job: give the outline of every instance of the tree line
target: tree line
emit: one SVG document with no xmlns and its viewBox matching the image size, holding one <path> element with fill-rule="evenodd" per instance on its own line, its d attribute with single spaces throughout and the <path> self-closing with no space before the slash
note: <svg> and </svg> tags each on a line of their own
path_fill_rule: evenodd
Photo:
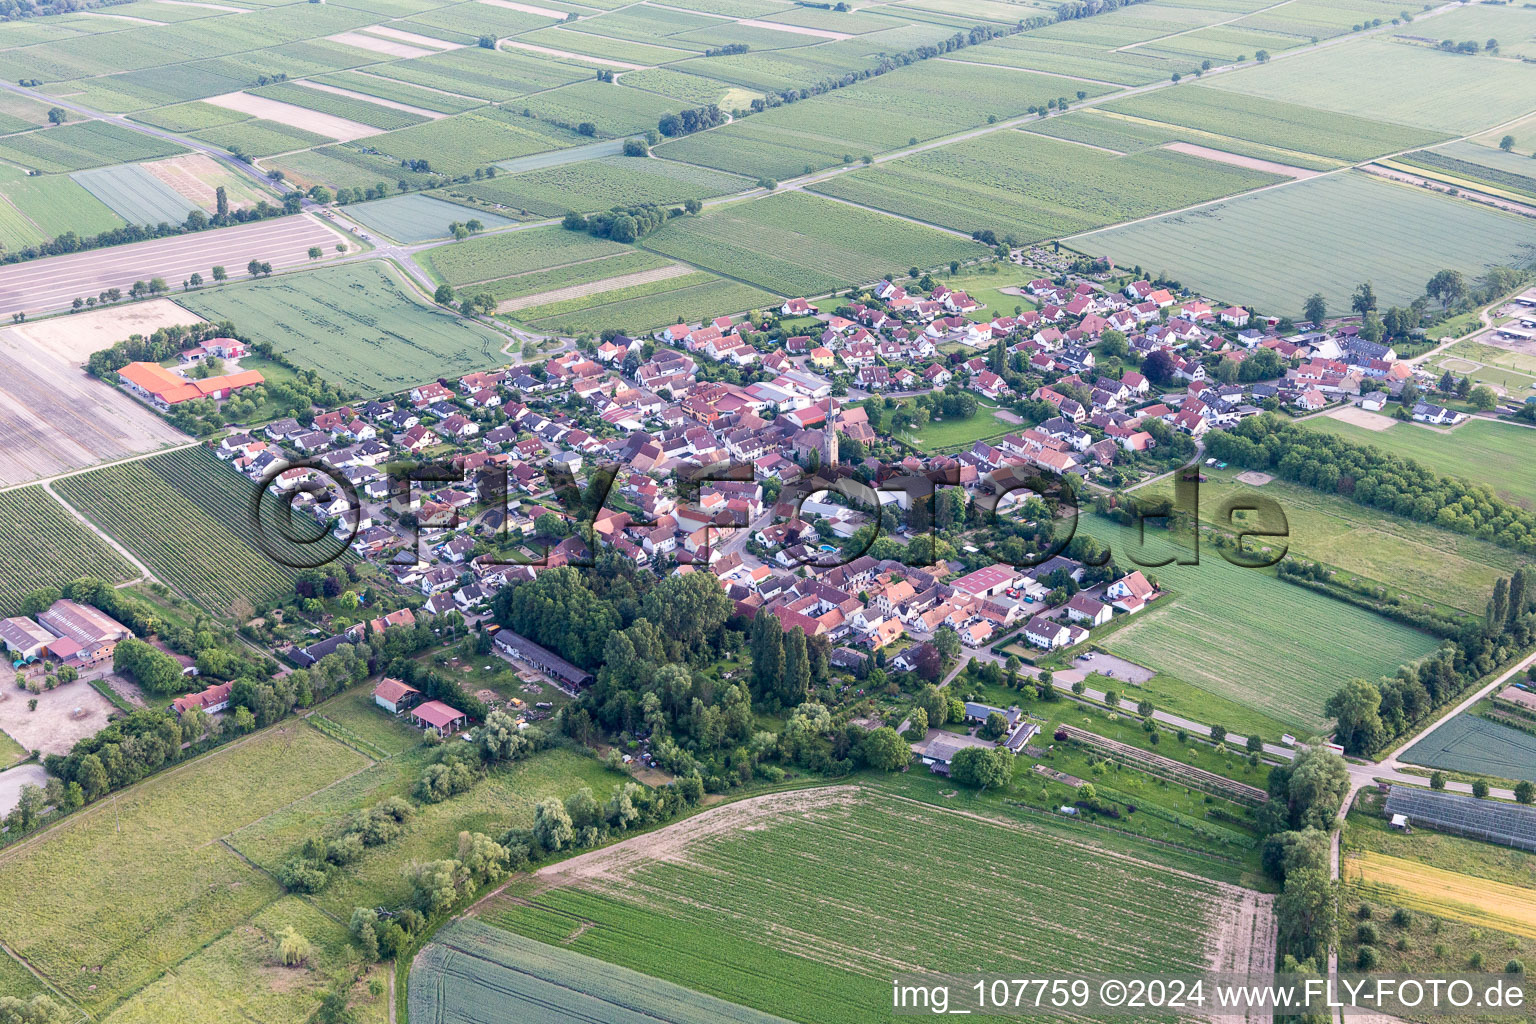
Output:
<svg viewBox="0 0 1536 1024">
<path fill-rule="evenodd" d="M 1230 430 L 1212 432 L 1206 437 L 1207 454 L 1242 467 L 1271 472 L 1286 480 L 1348 497 L 1356 502 L 1459 533 L 1468 534 L 1525 554 L 1536 554 L 1536 513 L 1501 500 L 1486 486 L 1476 486 L 1463 479 L 1438 475 L 1414 461 L 1325 432 L 1309 430 L 1270 414 L 1249 418 Z"/>
<path fill-rule="evenodd" d="M 44 257 L 79 252 L 183 234 L 240 223 L 250 222 L 299 212 L 302 196 L 296 192 L 284 197 L 282 207 L 271 206 L 264 198 L 252 207 L 244 208 L 210 218 L 200 210 L 193 210 L 182 223 L 173 225 L 165 221 L 153 226 L 132 224 L 106 230 L 94 235 L 83 236 L 73 231 L 67 231 L 54 238 L 0 253 L 0 264 L 12 264 Z"/>
</svg>

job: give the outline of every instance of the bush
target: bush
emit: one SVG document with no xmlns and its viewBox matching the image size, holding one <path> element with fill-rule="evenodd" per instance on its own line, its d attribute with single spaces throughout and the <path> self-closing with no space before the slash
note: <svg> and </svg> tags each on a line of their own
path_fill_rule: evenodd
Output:
<svg viewBox="0 0 1536 1024">
<path fill-rule="evenodd" d="M 1356 963 L 1357 968 L 1362 971 L 1374 969 L 1379 963 L 1379 957 L 1374 947 L 1367 945 L 1358 948 Z"/>
<path fill-rule="evenodd" d="M 1375 944 L 1378 940 L 1378 935 L 1376 927 L 1372 924 L 1368 922 L 1363 922 L 1358 925 L 1356 933 L 1357 942 L 1364 944 Z"/>
<path fill-rule="evenodd" d="M 1404 908 L 1398 908 L 1394 913 L 1392 919 L 1392 923 L 1399 928 L 1407 929 L 1412 927 L 1414 919 L 1411 911 Z"/>
<path fill-rule="evenodd" d="M 1522 974 L 1524 970 L 1523 962 L 1518 959 L 1512 959 L 1506 965 L 1505 972 L 1509 974 Z"/>
</svg>

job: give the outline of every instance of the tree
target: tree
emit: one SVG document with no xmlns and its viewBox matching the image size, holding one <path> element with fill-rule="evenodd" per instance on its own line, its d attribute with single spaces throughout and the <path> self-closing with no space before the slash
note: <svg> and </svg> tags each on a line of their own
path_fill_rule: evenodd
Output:
<svg viewBox="0 0 1536 1024">
<path fill-rule="evenodd" d="M 0 996 L 0 1024 L 68 1024 L 75 1019 L 74 1015 L 45 995 L 34 995 L 29 1001 L 12 996 Z"/>
<path fill-rule="evenodd" d="M 262 265 L 260 260 L 252 259 L 247 266 L 247 271 L 250 276 L 255 277 L 260 275 Z"/>
<path fill-rule="evenodd" d="M 1513 136 L 1507 134 L 1500 139 L 1499 148 L 1506 153 L 1513 151 L 1515 140 Z"/>
<path fill-rule="evenodd" d="M 323 254 L 322 248 L 317 246 L 311 246 L 307 252 L 308 257 L 311 261 L 320 259 Z"/>
<path fill-rule="evenodd" d="M 308 940 L 289 925 L 279 934 L 277 946 L 279 959 L 285 967 L 301 966 L 311 955 L 311 946 Z"/>
<path fill-rule="evenodd" d="M 1336 928 L 1337 884 L 1330 879 L 1327 870 L 1310 868 L 1288 873 L 1283 891 L 1275 901 L 1274 908 L 1278 919 L 1280 943 L 1285 952 L 1301 960 L 1311 960 L 1326 953 Z"/>
<path fill-rule="evenodd" d="M 430 916 L 442 912 L 452 906 L 467 886 L 467 878 L 459 861 L 446 859 L 412 865 L 409 871 L 415 903 L 422 912 Z M 557 805 L 559 800 L 550 798 Z"/>
<path fill-rule="evenodd" d="M 1438 770 L 1433 772 L 1430 778 L 1430 786 L 1432 790 L 1439 791 L 1443 791 L 1446 787 L 1446 777 L 1443 772 Z"/>
<path fill-rule="evenodd" d="M 56 106 L 49 109 L 47 113 L 48 120 L 54 125 L 63 125 L 67 119 L 67 112 L 62 108 Z"/>
<path fill-rule="evenodd" d="M 866 765 L 877 770 L 894 771 L 903 767 L 911 761 L 912 753 L 905 741 L 891 727 L 883 727 L 866 733 L 860 745 L 861 755 Z"/>
<path fill-rule="evenodd" d="M 1529 805 L 1536 801 L 1536 785 L 1529 781 L 1521 781 L 1515 786 L 1514 791 L 1515 798 L 1519 803 Z"/>
<path fill-rule="evenodd" d="M 1325 713 L 1337 718 L 1336 741 L 1352 754 L 1368 754 L 1383 744 L 1389 736 L 1380 716 L 1381 692 L 1375 685 L 1364 679 L 1356 678 L 1346 683 L 1325 705 Z"/>
<path fill-rule="evenodd" d="M 220 218 L 228 217 L 229 213 L 229 204 L 225 186 L 220 185 L 216 187 L 216 216 Z"/>
<path fill-rule="evenodd" d="M 1472 786 L 1472 795 L 1478 799 L 1487 799 L 1490 789 L 1486 780 L 1479 778 L 1473 781 Z"/>
<path fill-rule="evenodd" d="M 1467 399 L 1475 409 L 1486 412 L 1495 409 L 1497 405 L 1497 397 L 1494 391 L 1486 385 L 1477 385 L 1471 389 Z"/>
<path fill-rule="evenodd" d="M 215 282 L 222 282 L 227 280 L 227 272 L 224 266 L 212 266 L 211 273 L 212 277 Z"/>
<path fill-rule="evenodd" d="M 991 711 L 977 734 L 980 738 L 994 741 L 1005 734 L 1007 730 L 1007 722 L 1003 715 L 996 711 Z"/>
<path fill-rule="evenodd" d="M 1315 326 L 1321 325 L 1327 317 L 1327 304 L 1321 293 L 1315 293 L 1306 300 L 1303 310 L 1303 317 Z"/>
<path fill-rule="evenodd" d="M 445 283 L 438 286 L 434 293 L 433 299 L 435 303 L 446 306 L 451 304 L 454 299 L 454 291 L 451 285 Z"/>
<path fill-rule="evenodd" d="M 952 780 L 959 784 L 984 789 L 988 787 L 1005 785 L 1011 776 L 1014 755 L 1002 748 L 965 747 L 956 752 L 950 766 Z"/>
<path fill-rule="evenodd" d="M 532 831 L 534 839 L 545 852 L 558 852 L 570 844 L 574 838 L 574 830 L 571 818 L 564 804 L 557 798 L 550 796 L 536 806 L 534 823 Z"/>
<path fill-rule="evenodd" d="M 1441 302 L 1442 308 L 1447 308 L 1465 297 L 1467 287 L 1464 275 L 1458 270 L 1444 269 L 1437 272 L 1426 285 L 1426 295 Z"/>
<path fill-rule="evenodd" d="M 1357 286 L 1352 299 L 1352 309 L 1361 316 L 1377 308 L 1377 302 L 1371 282 L 1367 281 Z"/>
</svg>

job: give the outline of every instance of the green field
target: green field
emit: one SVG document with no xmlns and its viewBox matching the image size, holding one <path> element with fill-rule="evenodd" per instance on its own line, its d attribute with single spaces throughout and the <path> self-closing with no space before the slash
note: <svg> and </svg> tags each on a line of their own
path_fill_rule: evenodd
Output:
<svg viewBox="0 0 1536 1024">
<path fill-rule="evenodd" d="M 642 250 L 631 250 L 611 255 L 546 270 L 532 271 L 474 286 L 469 290 L 473 293 L 487 292 L 499 301 L 528 296 L 573 286 L 587 284 L 625 275 L 674 265 L 671 261 L 659 255 Z"/>
<path fill-rule="evenodd" d="M 640 133 L 655 128 L 659 118 L 682 109 L 683 103 L 642 90 L 589 80 L 525 97 L 517 105 L 537 118 L 574 130 L 583 122 L 593 124 L 599 137 L 616 137 Z"/>
<path fill-rule="evenodd" d="M 1397 423 L 1382 431 L 1369 430 L 1328 417 L 1313 417 L 1302 422 L 1309 428 L 1334 432 L 1352 441 L 1415 460 L 1436 473 L 1460 477 L 1488 487 L 1505 499 L 1536 508 L 1536 464 L 1530 457 L 1536 434 L 1519 425 L 1474 419 L 1450 431 L 1409 423 Z"/>
<path fill-rule="evenodd" d="M 569 211 L 589 212 L 645 203 L 667 204 L 741 192 L 754 187 L 754 182 L 743 177 L 668 160 L 610 156 L 564 166 L 536 170 L 450 188 L 448 194 L 466 197 L 481 203 L 500 204 L 541 217 L 558 217 Z"/>
<path fill-rule="evenodd" d="M 1536 258 L 1536 243 L 1524 219 L 1448 197 L 1350 172 L 1302 182 L 1186 212 L 1076 237 L 1069 243 L 1077 250 L 1110 256 L 1122 265 L 1141 264 L 1223 301 L 1240 302 L 1277 315 L 1299 315 L 1306 296 L 1323 293 L 1331 308 L 1347 308 L 1356 283 L 1371 280 L 1382 305 L 1403 305 L 1423 294 L 1425 283 L 1441 268 L 1456 268 L 1473 278 L 1495 265 L 1524 266 Z"/>
<path fill-rule="evenodd" d="M 185 152 L 184 148 L 175 143 L 156 138 L 105 121 L 81 121 L 0 138 L 0 158 L 33 169 L 45 172 L 66 172 L 109 164 L 135 162 Z"/>
<path fill-rule="evenodd" d="M 1369 39 L 1331 47 L 1212 79 L 1212 88 L 1257 96 L 1457 136 L 1482 130 L 1531 112 L 1530 97 L 1536 93 L 1536 67 L 1518 61 L 1440 52 L 1430 47 L 1380 39 Z M 1439 37 L 1439 29 L 1426 24 L 1426 32 Z M 1442 102 L 1449 95 L 1458 97 L 1455 103 Z"/>
<path fill-rule="evenodd" d="M 1236 568 L 1207 546 L 1198 565 L 1149 567 L 1142 570 L 1175 594 L 1154 604 L 1101 641 L 1106 650 L 1251 707 L 1283 723 L 1314 730 L 1324 727 L 1323 703 L 1345 682 L 1356 677 L 1374 679 L 1434 650 L 1436 639 L 1373 613 L 1278 579 L 1270 570 Z M 1155 562 L 1176 553 L 1165 538 L 1150 530 L 1146 548 L 1140 551 L 1131 544 L 1133 532 L 1090 514 L 1080 517 L 1078 531 L 1106 542 L 1120 565 L 1136 565 L 1134 558 Z M 1319 629 L 1326 630 L 1327 643 L 1318 642 Z"/>
<path fill-rule="evenodd" d="M 1380 122 L 1262 97 L 1226 92 L 1204 86 L 1193 85 L 1172 89 L 1164 89 L 1104 104 L 1101 109 L 1288 150 L 1347 160 L 1352 162 L 1426 145 L 1444 138 L 1440 133 Z"/>
<path fill-rule="evenodd" d="M 1097 107 L 1028 123 L 1021 129 L 1030 133 L 1074 141 L 1123 153 L 1132 154 L 1161 147 L 1172 142 L 1185 142 L 1216 150 L 1312 170 L 1333 170 L 1344 166 L 1340 161 L 1254 143 L 1230 137 L 1108 112 Z"/>
<path fill-rule="evenodd" d="M 420 262 L 437 277 L 457 287 L 474 282 L 489 281 L 517 273 L 548 268 L 614 254 L 628 250 L 627 246 L 581 232 L 567 231 L 557 225 L 498 233 L 427 250 L 420 255 Z"/>
<path fill-rule="evenodd" d="M 94 576 L 113 583 L 133 578 L 136 574 L 130 565 L 37 485 L 0 492 L 0 618 L 14 614 L 26 593 L 44 586 L 57 586 L 82 576 Z"/>
<path fill-rule="evenodd" d="M 1497 778 L 1536 781 L 1536 736 L 1464 711 L 1415 744 L 1401 755 L 1401 760 L 1422 766 Z"/>
<path fill-rule="evenodd" d="M 81 1007 L 100 1014 L 281 897 L 277 883 L 242 861 L 219 838 L 365 766 L 365 758 L 300 723 L 292 723 L 260 734 L 96 804 L 42 838 L 0 856 L 0 938 Z M 38 878 L 69 879 L 68 885 L 33 885 Z M 241 977 L 240 988 L 256 987 L 260 975 Z"/>
<path fill-rule="evenodd" d="M 1110 91 L 1108 87 L 1053 76 L 970 64 L 929 61 L 802 101 L 768 110 L 715 130 L 700 133 L 660 145 L 658 155 L 752 176 L 782 179 L 844 162 L 906 146 L 910 139 L 924 140 L 952 134 L 987 122 L 990 117 L 1005 119 L 1025 114 L 1028 108 L 1083 91 L 1092 97 Z"/>
<path fill-rule="evenodd" d="M 126 164 L 75 172 L 71 178 L 130 224 L 152 226 L 162 223 L 180 224 L 193 211 L 201 208 L 139 164 Z"/>
<path fill-rule="evenodd" d="M 698 217 L 677 218 L 643 240 L 645 247 L 725 275 L 755 284 L 784 296 L 815 295 L 913 266 L 928 267 L 985 256 L 986 250 L 969 240 L 812 195 L 791 192 L 710 209 Z"/>
<path fill-rule="evenodd" d="M 535 884 L 518 884 L 480 914 L 481 921 L 738 1003 L 817 1024 L 888 1021 L 892 971 L 967 972 L 982 964 L 1004 975 L 1021 970 L 1204 970 L 1209 930 L 1236 917 L 1236 891 L 1187 873 L 1174 873 L 1111 847 L 1106 841 L 1029 822 L 990 820 L 894 796 L 883 788 L 845 787 L 773 795 L 747 804 L 726 805 L 663 832 L 687 852 L 652 858 L 641 849 L 619 870 L 626 846 L 588 856 L 581 876 L 541 876 Z M 1075 898 L 1085 876 L 1093 878 L 1095 900 Z M 715 817 L 735 827 L 707 827 Z"/>
<path fill-rule="evenodd" d="M 1456 178 L 1476 185 L 1512 193 L 1518 198 L 1536 199 L 1536 162 L 1528 157 L 1469 142 L 1456 142 L 1434 149 L 1408 154 L 1398 158 L 1398 162 Z"/>
<path fill-rule="evenodd" d="M 345 920 L 356 905 L 400 907 L 410 902 L 410 885 L 402 866 L 451 855 L 459 831 L 468 830 L 495 836 L 510 827 L 531 826 L 534 806 L 550 794 L 564 798 L 585 785 L 604 800 L 622 777 L 605 769 L 595 757 L 560 749 L 541 752 L 537 757 L 491 772 L 470 791 L 436 804 L 418 806 L 398 839 L 369 851 L 312 898 L 321 909 Z M 387 796 L 406 796 L 427 762 L 428 751 L 415 750 L 376 764 L 328 789 L 318 790 L 263 818 L 227 836 L 233 848 L 265 870 L 274 870 L 308 837 L 355 809 L 372 805 Z"/>
<path fill-rule="evenodd" d="M 368 395 L 392 393 L 438 376 L 454 376 L 507 362 L 501 350 L 505 340 L 486 327 L 427 303 L 381 263 L 340 265 L 186 296 L 185 305 L 211 320 L 233 320 L 254 339 L 270 342 L 279 353 L 337 383 Z"/>
<path fill-rule="evenodd" d="M 816 191 L 968 233 L 987 228 L 1025 242 L 1054 238 L 1230 195 L 1284 180 L 1276 175 L 1214 162 L 1197 156 L 1159 149 L 1127 156 L 1116 156 L 1080 145 L 1007 130 L 835 177 L 811 187 Z"/>
<path fill-rule="evenodd" d="M 345 214 L 370 228 L 398 241 L 410 243 L 450 237 L 449 224 L 477 218 L 487 230 L 507 226 L 516 222 L 505 217 L 460 205 L 421 193 L 412 193 L 345 207 Z"/>
<path fill-rule="evenodd" d="M 409 987 L 411 1019 L 436 1024 L 470 1024 L 510 1013 L 513 1019 L 562 1024 L 600 1020 L 607 1024 L 784 1024 L 781 1019 L 481 923 L 473 919 L 460 919 L 437 933 L 432 944 L 413 962 Z"/>
<path fill-rule="evenodd" d="M 217 460 L 208 450 L 197 446 L 64 478 L 53 485 L 69 502 L 152 569 L 155 575 L 203 608 L 224 615 L 241 598 L 255 605 L 291 594 L 296 571 L 276 561 L 261 548 L 250 508 L 256 485 Z M 276 496 L 270 496 L 264 520 L 273 548 L 293 562 L 312 556 L 316 550 L 336 551 L 337 545 L 326 543 L 309 550 L 284 544 L 272 525 L 281 522 Z"/>
<path fill-rule="evenodd" d="M 560 310 L 538 318 L 537 314 L 550 310 L 550 306 L 529 308 L 513 314 L 536 328 L 574 334 L 600 331 L 611 328 L 640 333 L 672 323 L 692 323 L 714 316 L 730 314 L 779 305 L 779 298 L 750 285 L 699 273 L 658 281 L 644 286 L 623 288 L 557 304 Z"/>
<path fill-rule="evenodd" d="M 387 131 L 422 123 L 428 119 L 421 115 L 290 82 L 285 82 L 251 91 L 254 95 L 307 108 Z"/>
<path fill-rule="evenodd" d="M 265 119 L 251 119 L 232 124 L 209 128 L 193 133 L 194 138 L 249 155 L 259 157 L 298 150 L 335 141 L 329 137 Z"/>
<path fill-rule="evenodd" d="M 483 105 L 481 100 L 449 95 L 441 91 L 428 89 L 370 72 L 346 71 L 316 79 L 322 83 L 431 111 L 448 114 L 459 113 Z"/>
<path fill-rule="evenodd" d="M 513 51 L 467 47 L 462 49 L 377 66 L 372 72 L 391 78 L 449 92 L 495 100 L 501 100 L 587 78 L 591 71 L 569 64 L 563 64 L 530 54 Z"/>
</svg>

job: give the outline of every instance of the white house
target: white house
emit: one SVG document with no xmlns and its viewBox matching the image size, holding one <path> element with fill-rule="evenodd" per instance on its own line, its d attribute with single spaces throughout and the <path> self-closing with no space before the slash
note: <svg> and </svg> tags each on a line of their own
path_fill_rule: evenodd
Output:
<svg viewBox="0 0 1536 1024">
<path fill-rule="evenodd" d="M 1025 628 L 1026 639 L 1033 645 L 1049 650 L 1069 645 L 1071 641 L 1071 633 L 1065 624 L 1038 615 L 1030 619 Z"/>
</svg>

